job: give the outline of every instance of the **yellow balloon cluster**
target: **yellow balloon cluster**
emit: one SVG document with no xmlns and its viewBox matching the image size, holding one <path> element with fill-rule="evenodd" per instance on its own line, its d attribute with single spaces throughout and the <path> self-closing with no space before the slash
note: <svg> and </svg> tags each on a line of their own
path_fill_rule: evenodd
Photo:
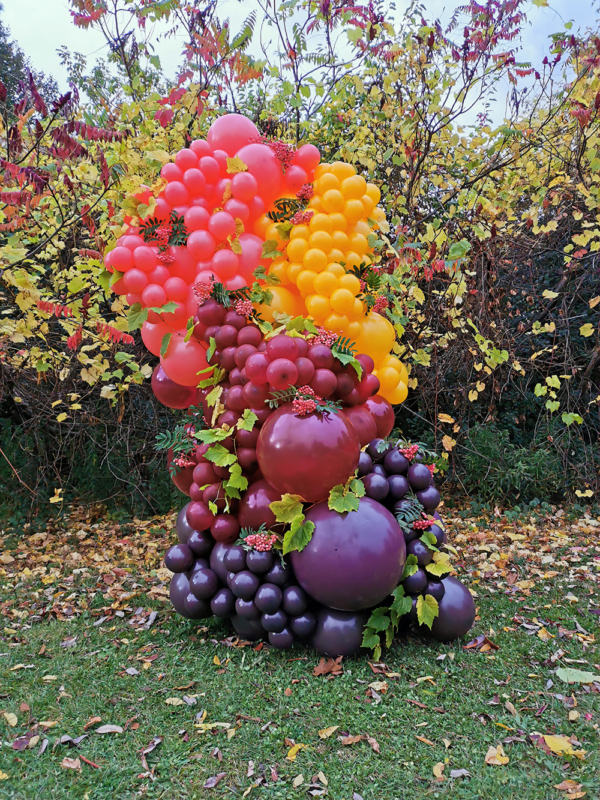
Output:
<svg viewBox="0 0 600 800">
<path fill-rule="evenodd" d="M 289 241 L 284 249 L 276 223 L 261 226 L 265 240 L 274 240 L 280 243 L 278 248 L 285 252 L 270 265 L 269 273 L 277 277 L 281 284 L 269 288 L 273 295 L 271 310 L 297 315 L 302 314 L 312 317 L 315 324 L 356 342 L 357 351 L 371 356 L 375 364 L 375 373 L 381 382 L 380 394 L 395 405 L 406 400 L 408 375 L 405 366 L 391 353 L 395 338 L 393 326 L 386 318 L 374 312 L 368 313 L 359 297 L 362 292 L 360 279 L 350 271 L 355 267 L 371 263 L 368 236 L 374 232 L 367 219 L 375 220 L 375 224 L 386 215 L 378 205 L 380 192 L 377 186 L 366 181 L 352 165 L 342 162 L 318 165 L 315 171 L 314 194 L 307 207 L 314 212 L 307 224 L 295 224 L 289 233 Z"/>
</svg>

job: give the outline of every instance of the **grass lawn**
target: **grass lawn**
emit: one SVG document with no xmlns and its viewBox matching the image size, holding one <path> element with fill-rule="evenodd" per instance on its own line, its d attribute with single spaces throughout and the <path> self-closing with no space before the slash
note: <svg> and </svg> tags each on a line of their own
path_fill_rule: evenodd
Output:
<svg viewBox="0 0 600 800">
<path fill-rule="evenodd" d="M 384 665 L 371 665 L 366 655 L 342 661 L 342 674 L 313 676 L 320 657 L 306 647 L 281 652 L 267 646 L 240 644 L 222 624 L 182 621 L 164 600 L 168 577 L 159 560 L 172 536 L 173 517 L 121 524 L 74 509 L 58 528 L 5 530 L 0 535 L 0 798 L 83 798 L 87 799 L 248 797 L 389 800 L 400 798 L 600 798 L 600 684 L 565 683 L 555 673 L 561 666 L 600 674 L 600 656 L 596 648 L 599 606 L 600 525 L 596 519 L 571 520 L 559 515 L 540 521 L 460 516 L 449 519 L 451 540 L 458 548 L 457 573 L 475 593 L 479 619 L 465 640 L 448 645 L 411 637 L 396 642 L 383 656 Z M 571 754 L 555 754 L 535 733 L 569 737 Z M 463 647 L 481 633 L 489 638 L 480 649 Z M 61 738 L 87 736 L 76 746 Z M 503 745 L 494 762 L 488 750 Z M 117 726 L 117 732 L 100 733 L 104 726 Z M 341 740 L 360 735 L 367 737 L 350 743 Z"/>
</svg>

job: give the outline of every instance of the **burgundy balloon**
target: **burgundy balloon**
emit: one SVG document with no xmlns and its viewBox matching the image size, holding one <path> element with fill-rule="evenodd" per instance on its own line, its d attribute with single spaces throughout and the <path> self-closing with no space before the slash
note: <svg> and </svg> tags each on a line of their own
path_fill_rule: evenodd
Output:
<svg viewBox="0 0 600 800">
<path fill-rule="evenodd" d="M 419 567 L 415 573 L 405 578 L 402 582 L 402 586 L 407 594 L 420 594 L 425 588 L 427 584 L 427 574 L 424 569 Z"/>
<path fill-rule="evenodd" d="M 175 472 L 171 476 L 172 481 L 183 494 L 190 496 L 191 491 L 191 487 L 193 483 L 193 466 L 185 467 L 180 467 L 175 464 Z M 167 460 L 170 467 L 174 459 L 174 455 L 172 449 L 169 449 L 167 456 Z"/>
<path fill-rule="evenodd" d="M 318 611 L 315 631 L 311 639 L 311 644 L 316 650 L 324 655 L 335 658 L 341 656 L 351 656 L 360 649 L 363 636 L 363 630 L 368 618 L 368 614 L 363 614 L 337 610 L 329 608 L 323 608 Z"/>
<path fill-rule="evenodd" d="M 227 544 L 233 543 L 237 538 L 240 530 L 240 526 L 238 520 L 233 514 L 226 513 L 216 515 L 211 525 L 211 534 L 215 540 Z"/>
<path fill-rule="evenodd" d="M 344 409 L 344 414 L 354 427 L 358 436 L 361 448 L 368 445 L 371 440 L 377 436 L 377 427 L 374 419 L 365 404 Z"/>
<path fill-rule="evenodd" d="M 394 448 L 386 455 L 383 462 L 383 466 L 389 474 L 406 475 L 408 471 L 410 464 L 408 460 L 398 449 Z"/>
<path fill-rule="evenodd" d="M 408 470 L 408 479 L 412 488 L 415 492 L 424 490 L 429 486 L 432 480 L 432 476 L 430 471 L 427 466 L 421 463 L 412 463 Z"/>
<path fill-rule="evenodd" d="M 274 555 L 272 551 L 264 551 L 252 550 L 247 553 L 246 560 L 247 568 L 255 574 L 262 574 L 268 572 L 274 564 Z"/>
<path fill-rule="evenodd" d="M 172 381 L 165 373 L 161 365 L 157 365 L 153 372 L 151 381 L 152 389 L 157 399 L 165 406 L 174 409 L 184 409 L 193 404 L 196 395 L 196 391 L 195 387 L 183 386 Z"/>
<path fill-rule="evenodd" d="M 248 620 L 236 614 L 231 617 L 231 621 L 236 632 L 241 638 L 251 641 L 255 641 L 264 637 L 265 633 L 259 620 Z"/>
<path fill-rule="evenodd" d="M 389 485 L 387 479 L 378 474 L 373 472 L 362 478 L 365 489 L 366 496 L 378 502 L 382 502 L 388 495 L 389 491 Z"/>
<path fill-rule="evenodd" d="M 211 610 L 214 615 L 221 618 L 225 618 L 230 616 L 234 613 L 235 607 L 235 597 L 229 588 L 220 588 L 215 594 L 210 602 Z"/>
<path fill-rule="evenodd" d="M 371 473 L 374 474 L 378 475 L 384 478 L 387 478 L 387 473 L 383 466 L 379 463 L 380 464 L 374 464 L 371 470 Z"/>
<path fill-rule="evenodd" d="M 439 526 L 434 523 L 429 530 L 435 536 L 436 540 L 436 545 L 438 548 L 447 542 L 447 532 Z"/>
<path fill-rule="evenodd" d="M 187 542 L 188 547 L 191 549 L 195 556 L 203 557 L 209 555 L 215 542 L 214 540 L 208 531 L 192 531 L 189 536 Z"/>
<path fill-rule="evenodd" d="M 465 635 L 472 626 L 475 620 L 476 611 L 474 601 L 468 589 L 454 577 L 447 577 L 442 580 L 445 590 L 444 594 L 439 604 L 439 615 L 434 621 L 430 632 L 425 628 L 423 632 L 440 641 L 452 641 Z"/>
<path fill-rule="evenodd" d="M 185 572 L 191 568 L 195 559 L 194 554 L 187 544 L 179 543 L 170 547 L 166 553 L 164 559 L 166 567 L 172 572 L 177 573 L 181 573 Z"/>
<path fill-rule="evenodd" d="M 440 493 L 435 486 L 431 485 L 421 491 L 416 491 L 416 498 L 423 506 L 426 512 L 431 513 L 437 508 L 441 500 L 441 496 Z"/>
<path fill-rule="evenodd" d="M 208 327 L 222 324 L 227 310 L 215 300 L 212 297 L 206 300 L 198 307 L 197 314 L 198 320 Z"/>
<path fill-rule="evenodd" d="M 372 607 L 383 601 L 397 585 L 401 576 L 405 560 L 405 544 L 401 529 L 389 511 L 372 499 L 362 497 L 357 511 L 340 514 L 328 508 L 327 502 L 319 503 L 308 510 L 305 519 L 314 523 L 315 527 L 311 541 L 301 552 L 291 552 L 291 562 L 298 582 L 311 597 L 332 608 L 353 611 Z"/>
<path fill-rule="evenodd" d="M 238 598 L 235 602 L 235 610 L 238 615 L 248 620 L 258 620 L 261 615 L 261 611 L 252 600 L 245 600 Z"/>
<path fill-rule="evenodd" d="M 187 520 L 187 513 L 188 507 L 192 504 L 188 503 L 180 510 L 177 518 L 175 527 L 178 538 L 181 543 L 187 543 L 188 537 L 194 529 L 190 525 Z"/>
<path fill-rule="evenodd" d="M 245 600 L 249 600 L 253 598 L 260 584 L 260 579 L 253 573 L 247 570 L 243 570 L 235 575 L 230 584 L 230 587 L 235 596 Z"/>
<path fill-rule="evenodd" d="M 308 599 L 306 594 L 300 586 L 287 586 L 283 592 L 283 608 L 286 613 L 297 616 L 305 612 L 308 604 Z"/>
<path fill-rule="evenodd" d="M 188 580 L 191 580 L 193 576 L 198 570 L 203 569 L 209 569 L 209 560 L 202 558 L 197 558 L 191 568 L 185 573 Z"/>
<path fill-rule="evenodd" d="M 282 603 L 283 594 L 281 588 L 275 584 L 263 583 L 257 590 L 254 600 L 256 607 L 263 613 L 272 614 L 279 610 Z"/>
<path fill-rule="evenodd" d="M 268 640 L 271 645 L 280 649 L 286 649 L 292 646 L 295 640 L 292 631 L 285 627 L 280 631 L 276 632 L 272 631 L 268 633 Z"/>
<path fill-rule="evenodd" d="M 205 530 L 209 528 L 212 523 L 214 516 L 205 502 L 191 502 L 187 508 L 187 520 L 191 527 L 196 530 Z"/>
<path fill-rule="evenodd" d="M 219 587 L 219 579 L 215 572 L 209 569 L 200 569 L 195 572 L 190 580 L 190 590 L 195 597 L 201 600 L 209 600 L 215 593 Z"/>
<path fill-rule="evenodd" d="M 211 551 L 210 560 L 210 567 L 218 576 L 222 583 L 226 582 L 228 571 L 224 563 L 224 559 L 225 555 L 228 551 L 230 546 L 217 542 Z"/>
<path fill-rule="evenodd" d="M 238 520 L 242 528 L 250 528 L 257 531 L 263 523 L 268 530 L 276 524 L 275 514 L 269 508 L 270 503 L 281 500 L 281 493 L 274 488 L 265 480 L 261 480 L 252 484 L 243 495 L 238 510 Z"/>
<path fill-rule="evenodd" d="M 310 635 L 314 631 L 316 624 L 316 618 L 315 614 L 309 611 L 305 611 L 304 613 L 290 618 L 290 627 L 293 633 L 300 638 L 304 638 Z"/>
<path fill-rule="evenodd" d="M 288 618 L 283 610 L 278 610 L 273 613 L 263 613 L 261 617 L 261 624 L 266 631 L 271 632 L 281 632 L 288 625 Z"/>
<path fill-rule="evenodd" d="M 279 559 L 264 576 L 264 581 L 275 584 L 282 587 L 291 579 L 292 575 L 291 568 L 287 565 L 282 565 Z"/>
<path fill-rule="evenodd" d="M 415 539 L 407 544 L 406 550 L 407 554 L 411 554 L 416 556 L 418 565 L 424 567 L 431 562 L 434 553 L 419 539 Z"/>
<path fill-rule="evenodd" d="M 187 616 L 185 611 L 184 602 L 189 592 L 189 583 L 188 579 L 184 573 L 180 573 L 174 575 L 171 579 L 169 589 L 170 600 L 175 609 L 180 615 Z"/>
<path fill-rule="evenodd" d="M 293 410 L 292 403 L 288 403 L 276 410 L 267 420 L 261 430 L 257 444 L 258 464 L 267 481 L 280 492 L 300 495 L 306 502 L 318 502 L 325 499 L 335 485 L 344 484 L 357 468 L 360 450 L 359 440 L 351 423 L 341 413 L 310 414 L 304 417 L 297 416 Z"/>
<path fill-rule="evenodd" d="M 245 569 L 246 569 L 246 552 L 241 545 L 233 545 L 229 547 L 224 555 L 223 562 L 226 569 L 230 572 L 237 573 Z"/>
</svg>

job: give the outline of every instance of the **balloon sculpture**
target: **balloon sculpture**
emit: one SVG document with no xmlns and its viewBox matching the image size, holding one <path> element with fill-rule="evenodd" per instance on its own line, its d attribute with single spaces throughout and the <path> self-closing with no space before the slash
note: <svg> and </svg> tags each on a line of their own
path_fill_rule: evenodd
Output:
<svg viewBox="0 0 600 800">
<path fill-rule="evenodd" d="M 136 198 L 150 209 L 141 224 L 127 229 L 104 259 L 113 292 L 124 295 L 149 351 L 160 358 L 151 380 L 156 399 L 172 409 L 189 409 L 185 423 L 166 438 L 173 481 L 191 499 L 179 514 L 176 527 L 179 542 L 168 550 L 164 563 L 173 573 L 169 595 L 177 612 L 195 620 L 214 615 L 231 621 L 237 633 L 248 640 L 267 638 L 274 647 L 290 647 L 295 640 L 310 642 L 319 652 L 338 657 L 368 646 L 379 653 L 381 631 L 389 641 L 394 632 L 411 624 L 442 641 L 465 635 L 476 613 L 470 592 L 450 574 L 444 525 L 436 511 L 441 497 L 433 483 L 433 455 L 422 446 L 391 438 L 395 405 L 407 397 L 408 374 L 394 354 L 395 330 L 385 316 L 386 303 L 372 246 L 373 234 L 384 216 L 378 190 L 346 163 L 321 164 L 319 150 L 309 143 L 297 148 L 264 139 L 250 120 L 232 113 L 214 121 L 205 140 L 195 140 L 160 171 L 165 183 L 157 199 L 146 189 Z"/>
</svg>

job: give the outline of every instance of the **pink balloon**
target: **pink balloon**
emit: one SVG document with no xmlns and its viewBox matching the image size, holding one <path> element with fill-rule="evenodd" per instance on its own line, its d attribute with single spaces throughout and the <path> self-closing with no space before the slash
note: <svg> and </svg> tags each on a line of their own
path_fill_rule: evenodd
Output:
<svg viewBox="0 0 600 800">
<path fill-rule="evenodd" d="M 157 204 L 154 213 L 154 217 L 162 220 L 167 218 L 170 214 L 172 207 L 163 196 L 162 197 L 157 198 Z"/>
<path fill-rule="evenodd" d="M 127 290 L 124 283 L 122 278 L 112 284 L 111 291 L 116 294 L 121 295 L 126 294 Z"/>
<path fill-rule="evenodd" d="M 238 268 L 238 274 L 244 278 L 248 285 L 251 285 L 254 280 L 253 272 L 259 265 L 262 252 L 262 240 L 256 235 L 249 233 L 244 233 L 239 236 L 239 241 L 242 248 L 242 254 L 238 256 L 239 265 Z"/>
<path fill-rule="evenodd" d="M 177 301 L 182 301 L 187 297 L 188 289 L 188 284 L 178 277 L 171 277 L 164 283 L 164 288 L 168 300 Z"/>
<path fill-rule="evenodd" d="M 149 308 L 152 307 L 161 307 L 167 302 L 166 294 L 162 286 L 154 284 L 150 284 L 142 291 L 142 301 L 144 306 Z"/>
<path fill-rule="evenodd" d="M 250 216 L 250 222 L 255 221 L 263 215 L 265 210 L 265 204 L 263 200 L 257 195 L 251 200 L 249 204 Z"/>
<path fill-rule="evenodd" d="M 105 255 L 103 261 L 105 269 L 112 273 L 114 271 L 114 267 L 112 265 L 112 252 L 114 251 L 111 251 Z"/>
<path fill-rule="evenodd" d="M 118 244 L 122 246 L 126 247 L 133 251 L 140 246 L 144 246 L 145 242 L 141 236 L 134 234 L 129 234 L 122 237 L 118 240 Z"/>
<path fill-rule="evenodd" d="M 220 211 L 214 213 L 210 218 L 208 224 L 208 230 L 217 242 L 225 241 L 229 235 L 234 236 L 236 227 L 234 217 L 230 214 L 224 211 Z"/>
<path fill-rule="evenodd" d="M 148 278 L 146 274 L 140 270 L 135 268 L 128 271 L 123 278 L 123 282 L 128 292 L 132 292 L 138 294 L 142 293 L 142 292 L 148 284 Z"/>
<path fill-rule="evenodd" d="M 306 172 L 301 166 L 293 165 L 288 168 L 285 174 L 285 186 L 288 191 L 295 194 L 302 186 L 308 182 L 308 177 Z"/>
<path fill-rule="evenodd" d="M 188 286 L 187 291 L 186 298 L 184 302 L 186 309 L 188 319 L 196 314 L 199 302 L 199 300 L 194 291 L 194 286 Z"/>
<path fill-rule="evenodd" d="M 176 206 L 186 204 L 189 198 L 189 192 L 185 185 L 179 181 L 173 181 L 175 182 L 168 183 L 164 191 L 164 195 L 166 199 L 171 205 Z"/>
<path fill-rule="evenodd" d="M 208 206 L 208 210 L 212 212 L 214 204 L 213 202 L 215 190 L 215 184 L 207 184 L 204 191 L 204 198 L 208 201 L 209 205 Z"/>
<path fill-rule="evenodd" d="M 220 282 L 219 276 L 211 269 L 206 269 L 198 273 L 196 280 L 196 284 L 216 282 Z"/>
<path fill-rule="evenodd" d="M 172 332 L 170 328 L 161 321 L 153 323 L 147 321 L 143 323 L 141 330 L 141 337 L 147 349 L 155 356 L 159 356 L 162 342 L 165 335 Z"/>
<path fill-rule="evenodd" d="M 205 197 L 197 197 L 193 198 L 191 205 L 193 207 L 200 207 L 205 209 L 210 212 L 213 209 L 206 198 L 207 188 L 209 187 L 205 187 L 204 192 Z"/>
<path fill-rule="evenodd" d="M 211 156 L 204 156 L 199 161 L 199 166 L 205 177 L 208 184 L 215 184 L 218 180 L 220 176 L 220 167 L 218 162 Z"/>
<path fill-rule="evenodd" d="M 170 273 L 168 269 L 164 266 L 162 264 L 158 264 L 148 275 L 149 283 L 152 284 L 164 285 L 165 281 L 170 277 Z"/>
<path fill-rule="evenodd" d="M 168 249 L 170 253 L 175 259 L 174 263 L 170 266 L 170 274 L 183 280 L 188 285 L 194 281 L 196 273 L 196 260 L 190 251 L 185 247 L 176 247 Z"/>
<path fill-rule="evenodd" d="M 233 277 L 238 272 L 239 266 L 238 256 L 230 250 L 223 249 L 216 252 L 212 259 L 212 267 L 222 281 Z"/>
<path fill-rule="evenodd" d="M 196 266 L 196 270 L 197 274 L 198 274 L 206 270 L 211 270 L 211 260 L 206 260 L 204 261 L 199 261 Z"/>
<path fill-rule="evenodd" d="M 246 203 L 250 202 L 254 197 L 258 190 L 258 184 L 253 175 L 248 172 L 242 172 L 234 175 L 232 179 L 232 191 L 233 197 Z"/>
<path fill-rule="evenodd" d="M 149 272 L 157 265 L 157 254 L 155 249 L 144 244 L 143 244 L 133 249 L 133 263 L 136 268 L 145 272 Z"/>
<path fill-rule="evenodd" d="M 141 304 L 142 300 L 140 294 L 130 293 L 128 292 L 126 296 L 126 300 L 129 306 L 133 306 L 134 304 L 139 303 Z"/>
<path fill-rule="evenodd" d="M 188 238 L 187 247 L 193 258 L 201 261 L 210 259 L 215 251 L 216 242 L 212 235 L 208 231 L 202 230 L 198 230 L 191 233 Z"/>
<path fill-rule="evenodd" d="M 212 149 L 206 140 L 194 140 L 190 145 L 190 149 L 200 158 L 207 155 L 211 155 Z"/>
<path fill-rule="evenodd" d="M 209 215 L 208 211 L 204 207 L 194 206 L 187 211 L 184 218 L 187 231 L 190 233 L 194 231 L 202 229 L 206 230 L 208 225 Z"/>
<path fill-rule="evenodd" d="M 191 339 L 187 342 L 184 341 L 185 330 L 174 334 L 169 343 L 165 356 L 161 358 L 161 364 L 168 377 L 175 382 L 183 386 L 194 387 L 204 378 L 208 377 L 210 373 L 197 374 L 208 367 L 206 360 L 206 352 L 200 344 Z"/>
<path fill-rule="evenodd" d="M 173 181 L 181 181 L 183 176 L 183 172 L 181 168 L 174 163 L 170 162 L 170 163 L 165 164 L 161 170 L 161 177 L 170 182 Z"/>
<path fill-rule="evenodd" d="M 215 150 L 212 155 L 219 164 L 220 168 L 220 175 L 222 178 L 227 177 L 227 158 L 229 157 L 228 153 L 223 150 Z"/>
<path fill-rule="evenodd" d="M 185 171 L 191 169 L 196 168 L 198 164 L 198 155 L 192 150 L 188 148 L 183 148 L 175 155 L 175 163 L 181 170 Z"/>
<path fill-rule="evenodd" d="M 151 381 L 152 389 L 158 401 L 167 407 L 175 409 L 184 409 L 189 407 L 195 399 L 196 395 L 196 391 L 195 387 L 183 386 L 172 381 L 167 375 L 160 364 L 155 367 L 153 372 Z"/>
<path fill-rule="evenodd" d="M 183 177 L 183 182 L 191 195 L 197 196 L 202 194 L 206 185 L 206 179 L 203 173 L 197 168 L 193 168 L 186 171 Z"/>
<path fill-rule="evenodd" d="M 226 288 L 231 291 L 235 291 L 248 285 L 247 283 L 241 275 L 236 275 L 226 281 Z"/>
<path fill-rule="evenodd" d="M 186 306 L 182 302 L 169 300 L 167 301 L 176 303 L 177 308 L 173 311 L 161 313 L 160 317 L 164 323 L 174 329 L 178 329 L 184 325 L 188 317 Z"/>
<path fill-rule="evenodd" d="M 311 144 L 305 144 L 299 148 L 294 157 L 293 162 L 308 172 L 314 170 L 320 162 L 320 153 L 317 147 Z"/>
<path fill-rule="evenodd" d="M 259 137 L 259 132 L 253 122 L 243 115 L 235 114 L 227 114 L 215 120 L 208 131 L 207 138 L 208 143 L 213 149 L 221 149 L 227 152 L 231 157 L 235 156 L 238 150 L 245 145 L 249 144 L 252 140 Z"/>
<path fill-rule="evenodd" d="M 244 223 L 248 221 L 250 214 L 250 210 L 247 203 L 245 203 L 235 198 L 232 198 L 226 202 L 224 206 L 224 211 L 230 214 L 234 219 L 239 218 Z"/>
<path fill-rule="evenodd" d="M 248 167 L 248 171 L 256 178 L 258 186 L 258 194 L 267 206 L 282 194 L 283 182 L 283 174 L 280 163 L 267 145 L 257 143 L 246 145 L 236 154 Z"/>
<path fill-rule="evenodd" d="M 110 258 L 111 264 L 118 272 L 125 272 L 133 268 L 133 259 L 131 250 L 125 247 L 117 246 L 110 252 L 111 260 Z"/>
<path fill-rule="evenodd" d="M 215 187 L 214 200 L 215 204 L 219 205 L 223 205 L 223 200 L 225 193 L 230 185 L 232 180 L 225 178 L 221 178 L 217 183 Z"/>
</svg>

